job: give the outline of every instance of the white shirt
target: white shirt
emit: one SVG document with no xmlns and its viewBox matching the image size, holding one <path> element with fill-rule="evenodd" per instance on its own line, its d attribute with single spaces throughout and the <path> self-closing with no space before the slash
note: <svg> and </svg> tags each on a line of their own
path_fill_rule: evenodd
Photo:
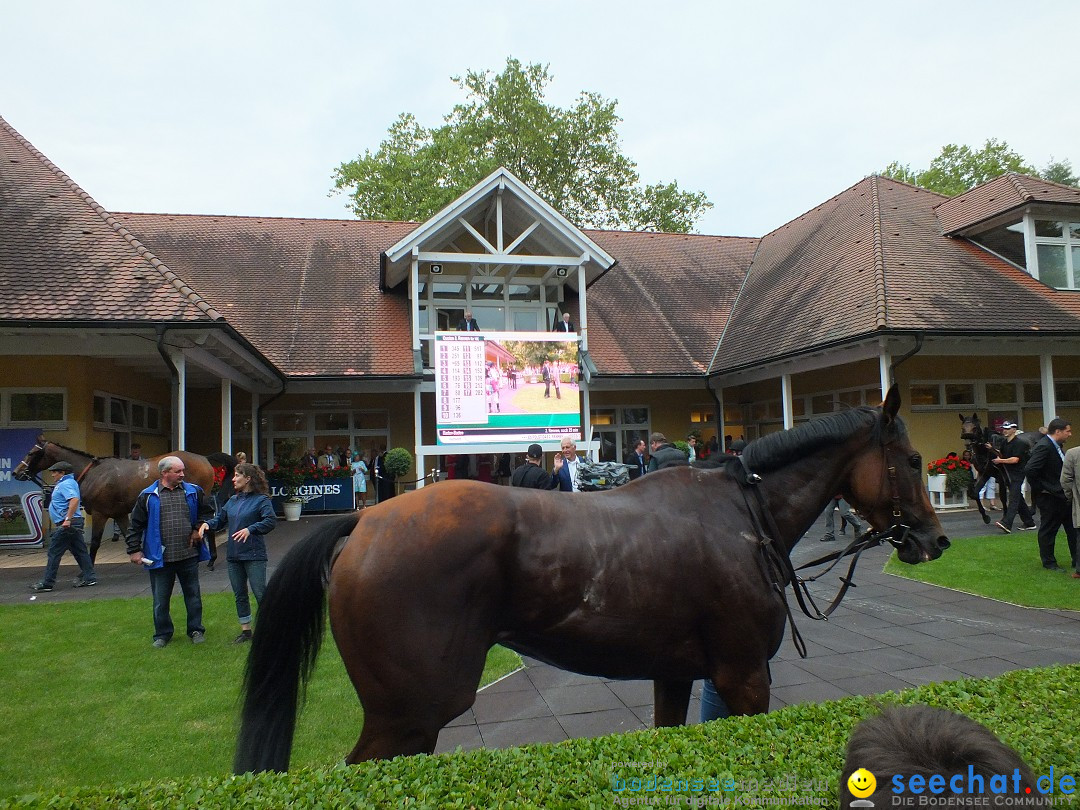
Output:
<svg viewBox="0 0 1080 810">
<path fill-rule="evenodd" d="M 572 491 L 576 492 L 579 491 L 579 484 L 577 474 L 577 470 L 580 459 L 575 455 L 571 460 L 563 459 L 565 465 L 567 465 L 572 487 Z"/>
</svg>

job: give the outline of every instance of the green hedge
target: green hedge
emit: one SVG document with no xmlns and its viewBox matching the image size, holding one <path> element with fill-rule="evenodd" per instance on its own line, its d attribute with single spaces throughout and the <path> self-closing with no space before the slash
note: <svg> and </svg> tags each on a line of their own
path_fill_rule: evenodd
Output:
<svg viewBox="0 0 1080 810">
<path fill-rule="evenodd" d="M 793 706 L 772 713 L 683 728 L 653 730 L 506 750 L 480 750 L 433 757 L 405 757 L 386 762 L 237 777 L 219 776 L 180 782 L 148 783 L 113 789 L 77 789 L 58 796 L 27 796 L 0 803 L 0 807 L 95 808 L 342 807 L 609 807 L 629 806 L 628 797 L 654 797 L 663 805 L 665 792 L 614 790 L 613 780 L 658 778 L 687 781 L 687 788 L 666 793 L 727 806 L 751 804 L 748 798 L 821 798 L 825 807 L 836 807 L 837 784 L 851 727 L 886 703 L 925 703 L 962 712 L 987 725 L 1026 759 L 1038 775 L 1047 773 L 1080 775 L 1076 710 L 1080 693 L 1080 664 L 1014 672 L 994 679 L 973 679 L 928 685 L 899 693 Z M 689 780 L 711 780 L 729 785 L 709 792 Z"/>
</svg>

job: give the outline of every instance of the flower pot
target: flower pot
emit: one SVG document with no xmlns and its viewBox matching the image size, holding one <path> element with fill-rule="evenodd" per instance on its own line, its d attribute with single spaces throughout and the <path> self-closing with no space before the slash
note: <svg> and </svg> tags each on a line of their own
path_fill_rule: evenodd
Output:
<svg viewBox="0 0 1080 810">
<path fill-rule="evenodd" d="M 295 501 L 284 501 L 283 506 L 284 515 L 286 521 L 299 521 L 302 510 L 303 502 Z"/>
<path fill-rule="evenodd" d="M 946 491 L 946 475 L 942 474 L 937 475 L 928 475 L 928 480 L 927 487 L 930 492 L 945 493 Z"/>
</svg>

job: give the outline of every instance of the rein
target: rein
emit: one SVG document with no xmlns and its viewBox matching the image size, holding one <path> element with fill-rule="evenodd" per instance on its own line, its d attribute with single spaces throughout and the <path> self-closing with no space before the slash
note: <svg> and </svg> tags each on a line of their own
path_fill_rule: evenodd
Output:
<svg viewBox="0 0 1080 810">
<path fill-rule="evenodd" d="M 910 528 L 898 521 L 902 516 L 895 466 L 889 463 L 887 447 L 882 446 L 891 492 L 893 525 L 880 533 L 868 530 L 854 540 L 843 550 L 829 554 L 800 566 L 799 571 L 831 561 L 827 568 L 815 576 L 806 578 L 799 577 L 790 560 L 789 551 L 778 547 L 779 530 L 763 493 L 757 485 L 764 479 L 750 471 L 744 458 L 739 456 L 747 475 L 742 491 L 753 526 L 759 538 L 759 549 L 766 574 L 771 586 L 781 597 L 791 630 L 793 643 L 800 657 L 807 658 L 806 644 L 797 627 L 787 596 L 786 587 L 791 583 L 798 603 L 804 615 L 813 620 L 827 621 L 842 601 L 849 588 L 856 587 L 852 577 L 861 553 L 886 541 L 896 548 L 902 547 Z M 822 611 L 809 592 L 808 584 L 827 574 L 844 556 L 853 556 L 846 575 L 840 577 L 842 585 L 830 604 Z M 755 492 L 757 504 L 768 525 L 768 531 L 762 526 L 758 511 L 751 502 L 747 490 Z"/>
</svg>

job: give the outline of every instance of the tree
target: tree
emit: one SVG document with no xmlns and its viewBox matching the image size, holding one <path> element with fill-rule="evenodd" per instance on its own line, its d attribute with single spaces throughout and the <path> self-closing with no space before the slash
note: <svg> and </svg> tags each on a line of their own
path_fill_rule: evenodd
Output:
<svg viewBox="0 0 1080 810">
<path fill-rule="evenodd" d="M 617 131 L 616 101 L 583 91 L 571 108 L 560 108 L 545 102 L 545 90 L 552 78 L 546 65 L 524 65 L 510 57 L 502 73 L 468 71 L 464 77 L 451 77 L 467 94 L 467 102 L 455 106 L 439 127 L 424 128 L 411 113 L 401 113 L 376 151 L 341 164 L 332 174 L 336 191 L 349 193 L 353 212 L 362 219 L 425 220 L 500 166 L 507 167 L 561 213 L 582 227 L 689 232 L 704 212 L 713 206 L 702 192 L 684 191 L 675 183 L 641 186 L 636 164 L 621 152 Z"/>
<path fill-rule="evenodd" d="M 910 166 L 893 161 L 880 173 L 885 176 L 925 188 L 949 196 L 955 196 L 1008 172 L 1013 172 L 1030 175 L 1070 185 L 1077 185 L 1077 178 L 1073 176 L 1071 164 L 1067 161 L 1051 161 L 1041 174 L 1003 141 L 988 139 L 981 150 L 974 150 L 970 147 L 947 144 L 938 156 L 932 160 L 929 168 L 919 171 L 912 170 Z"/>
</svg>

